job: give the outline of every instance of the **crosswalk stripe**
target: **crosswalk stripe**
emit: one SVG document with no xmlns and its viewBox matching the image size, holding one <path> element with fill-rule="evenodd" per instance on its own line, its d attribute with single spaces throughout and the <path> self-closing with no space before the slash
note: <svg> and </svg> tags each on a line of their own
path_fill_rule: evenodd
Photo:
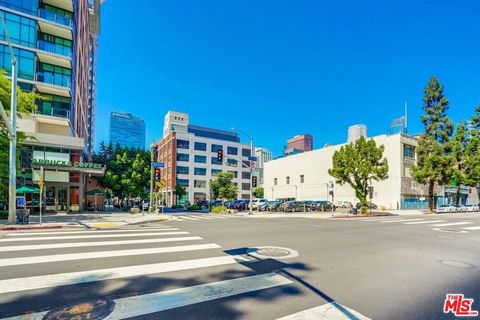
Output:
<svg viewBox="0 0 480 320">
<path fill-rule="evenodd" d="M 148 232 L 155 231 L 173 231 L 180 230 L 177 228 L 166 227 L 162 228 L 154 228 L 132 229 L 126 229 L 104 230 L 99 230 L 77 231 L 69 231 L 53 232 L 49 231 L 43 232 L 23 232 L 8 234 L 8 236 L 19 237 L 27 235 L 52 235 L 75 234 L 83 234 L 96 233 L 94 234 L 103 233 L 120 233 L 139 232 L 150 231 Z"/>
<path fill-rule="evenodd" d="M 102 246 L 125 245 L 140 244 L 159 243 L 168 242 L 185 241 L 202 240 L 202 238 L 197 236 L 193 236 L 191 237 L 182 237 L 168 238 L 152 239 L 130 240 L 103 241 L 97 242 L 88 242 L 66 243 L 43 244 L 37 245 L 30 245 L 8 246 L 0 246 L 0 252 L 21 251 L 32 250 L 65 248 L 84 247 Z"/>
<path fill-rule="evenodd" d="M 240 262 L 247 262 L 249 260 L 240 256 L 232 256 L 223 256 L 199 259 L 177 261 L 124 267 L 111 268 L 95 270 L 74 272 L 57 274 L 0 280 L 0 294 L 22 291 L 41 289 L 60 286 L 109 280 L 122 278 L 139 276 L 178 271 L 233 264 Z"/>
<path fill-rule="evenodd" d="M 368 222 L 373 222 L 388 221 L 392 221 L 401 220 L 397 218 L 396 219 L 394 218 L 387 218 L 375 219 L 371 219 L 365 218 L 367 219 L 361 219 L 357 221 Z"/>
<path fill-rule="evenodd" d="M 456 222 L 454 223 L 448 223 L 438 224 L 432 225 L 435 227 L 451 226 L 462 225 L 471 224 L 475 222 Z"/>
<path fill-rule="evenodd" d="M 132 237 L 155 236 L 176 235 L 187 234 L 190 232 L 182 231 L 175 231 L 173 232 L 150 232 L 142 233 L 122 234 L 100 235 L 71 236 L 47 237 L 37 237 L 15 238 L 8 238 L 0 239 L 0 242 L 7 242 L 28 241 L 53 240 L 63 240 L 84 239 L 93 238 L 97 239 L 102 238 L 115 238 Z"/>
<path fill-rule="evenodd" d="M 104 319 L 109 320 L 124 319 L 159 312 L 190 305 L 215 300 L 245 293 L 257 291 L 285 285 L 293 284 L 291 280 L 275 273 L 262 274 L 204 284 L 148 294 L 117 299 L 113 300 L 115 304 L 115 308 L 112 313 Z M 4 320 L 41 320 L 49 311 L 36 313 L 22 316 L 12 317 Z"/>
<path fill-rule="evenodd" d="M 195 218 L 209 220 L 209 219 L 213 219 L 215 218 L 204 216 L 194 216 Z"/>
<path fill-rule="evenodd" d="M 178 218 L 177 217 L 176 221 L 185 221 L 185 220 Z"/>
<path fill-rule="evenodd" d="M 384 221 L 381 222 L 385 223 L 401 222 L 416 221 L 422 221 L 426 219 L 402 219 L 400 220 L 396 220 Z"/>
<path fill-rule="evenodd" d="M 80 253 L 64 254 L 41 256 L 33 256 L 17 258 L 12 258 L 0 259 L 0 267 L 19 265 L 33 264 L 76 260 L 104 258 L 142 255 L 166 253 L 190 251 L 221 248 L 221 246 L 214 244 L 202 244 L 198 245 L 177 246 L 169 247 L 152 248 L 140 249 L 118 250 L 111 251 L 93 252 Z"/>
<path fill-rule="evenodd" d="M 472 231 L 476 230 L 480 230 L 480 226 L 476 226 L 474 227 L 470 227 L 460 228 L 463 230 L 468 230 Z"/>
<path fill-rule="evenodd" d="M 332 319 L 339 320 L 349 320 L 353 319 L 362 320 L 371 320 L 356 311 L 346 307 L 334 301 L 320 306 L 305 310 L 299 312 L 294 314 L 279 318 L 276 320 L 328 320 Z"/>
<path fill-rule="evenodd" d="M 444 222 L 447 220 L 428 220 L 426 221 L 422 221 L 412 222 L 402 223 L 406 225 L 425 224 L 436 223 Z"/>
<path fill-rule="evenodd" d="M 182 216 L 182 219 L 193 220 L 199 220 L 196 218 L 194 218 L 186 216 Z"/>
</svg>

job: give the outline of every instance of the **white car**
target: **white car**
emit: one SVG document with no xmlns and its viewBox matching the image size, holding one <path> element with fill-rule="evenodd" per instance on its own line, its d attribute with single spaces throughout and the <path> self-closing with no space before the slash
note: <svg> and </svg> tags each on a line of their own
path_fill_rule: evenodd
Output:
<svg viewBox="0 0 480 320">
<path fill-rule="evenodd" d="M 252 205 L 252 209 L 256 209 L 255 210 L 259 208 L 262 204 L 264 204 L 268 202 L 268 200 L 264 199 L 256 199 L 258 200 L 253 200 Z"/>
<path fill-rule="evenodd" d="M 457 208 L 455 206 L 449 205 L 441 205 L 434 209 L 435 214 L 436 213 L 448 213 L 457 212 Z"/>
<path fill-rule="evenodd" d="M 466 205 L 462 207 L 465 208 L 465 212 L 475 212 L 479 211 L 479 206 L 477 205 Z"/>
</svg>

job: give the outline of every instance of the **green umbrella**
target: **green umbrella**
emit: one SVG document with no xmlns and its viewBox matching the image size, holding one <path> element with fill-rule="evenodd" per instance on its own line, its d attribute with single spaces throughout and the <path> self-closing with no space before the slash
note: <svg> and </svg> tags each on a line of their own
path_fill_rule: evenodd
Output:
<svg viewBox="0 0 480 320">
<path fill-rule="evenodd" d="M 87 195 L 103 195 L 105 194 L 104 191 L 97 189 L 93 189 L 89 191 L 87 191 Z"/>
<path fill-rule="evenodd" d="M 17 194 L 27 194 L 40 193 L 40 190 L 37 188 L 29 186 L 23 186 L 19 188 L 16 191 Z"/>
</svg>

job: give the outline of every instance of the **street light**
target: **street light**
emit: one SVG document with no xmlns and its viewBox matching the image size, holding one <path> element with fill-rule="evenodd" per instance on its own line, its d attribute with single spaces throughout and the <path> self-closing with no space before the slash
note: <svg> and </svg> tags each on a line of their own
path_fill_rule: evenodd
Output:
<svg viewBox="0 0 480 320">
<path fill-rule="evenodd" d="M 16 219 L 16 127 L 17 99 L 17 62 L 13 50 L 5 21 L 2 15 L 0 15 L 0 19 L 4 30 L 6 39 L 9 47 L 12 65 L 11 72 L 11 101 L 10 120 L 9 122 L 4 109 L 0 102 L 1 115 L 7 127 L 8 127 L 10 143 L 9 156 L 9 168 L 10 172 L 9 179 L 9 211 L 8 220 L 9 224 L 14 224 Z"/>
<path fill-rule="evenodd" d="M 249 211 L 249 215 L 252 215 L 253 213 L 252 208 L 253 210 L 253 194 L 252 181 L 253 169 L 251 163 L 250 164 L 249 168 L 250 174 L 250 200 Z M 250 142 L 250 156 L 252 156 L 252 158 L 254 153 L 253 146 L 253 139 L 249 134 L 242 130 L 236 129 L 233 127 L 230 129 L 233 131 L 237 131 L 244 134 L 245 135 L 249 138 Z M 243 165 L 243 160 L 242 163 Z"/>
</svg>

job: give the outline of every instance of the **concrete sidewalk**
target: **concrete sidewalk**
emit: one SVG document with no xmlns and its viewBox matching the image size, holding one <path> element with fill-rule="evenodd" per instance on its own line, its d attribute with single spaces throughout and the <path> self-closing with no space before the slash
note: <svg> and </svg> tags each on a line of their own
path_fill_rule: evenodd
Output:
<svg viewBox="0 0 480 320">
<path fill-rule="evenodd" d="M 39 216 L 30 216 L 30 223 L 27 225 L 9 225 L 7 220 L 0 220 L 0 231 L 22 230 L 37 229 L 79 228 L 83 228 L 87 229 L 94 228 L 116 228 L 128 225 L 156 222 L 167 221 L 173 218 L 169 215 L 141 213 L 134 214 L 123 212 L 117 212 L 113 213 L 90 213 L 66 214 L 46 215 L 42 217 L 42 224 L 39 223 Z"/>
</svg>

